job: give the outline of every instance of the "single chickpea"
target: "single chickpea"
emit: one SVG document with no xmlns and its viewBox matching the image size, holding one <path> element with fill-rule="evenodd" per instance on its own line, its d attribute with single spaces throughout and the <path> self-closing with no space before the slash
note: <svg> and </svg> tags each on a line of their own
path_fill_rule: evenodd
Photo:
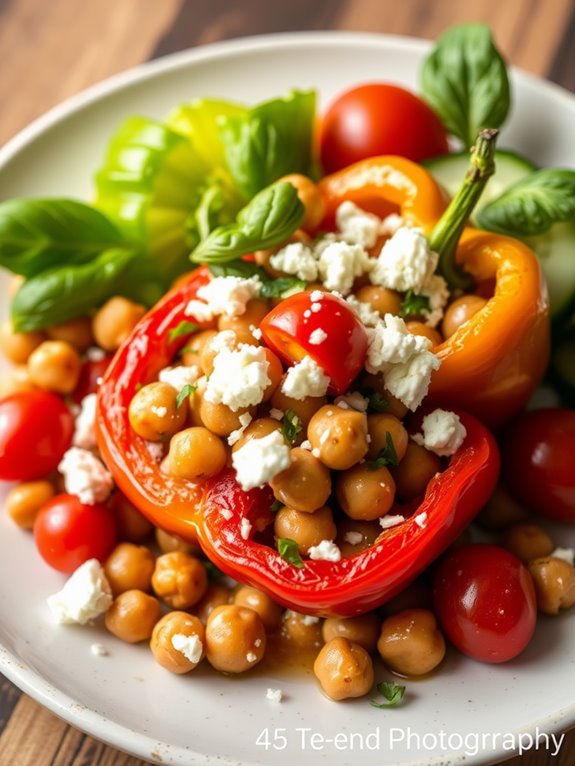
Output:
<svg viewBox="0 0 575 766">
<path fill-rule="evenodd" d="M 409 332 L 414 335 L 425 337 L 429 339 L 433 347 L 440 345 L 443 341 L 443 337 L 438 330 L 418 321 L 409 321 L 405 323 Z"/>
<path fill-rule="evenodd" d="M 528 569 L 533 579 L 537 600 L 538 610 L 549 615 L 556 615 L 562 609 L 567 609 L 575 605 L 575 568 L 564 560 L 550 556 L 534 559 L 528 563 Z"/>
<path fill-rule="evenodd" d="M 208 619 L 206 627 L 206 653 L 208 661 L 216 670 L 229 673 L 240 673 L 250 669 L 259 663 L 264 655 L 266 647 L 266 634 L 263 622 L 258 614 L 254 610 L 233 604 L 220 606 L 213 610 Z"/>
<path fill-rule="evenodd" d="M 193 608 L 194 613 L 201 621 L 205 625 L 211 613 L 219 606 L 229 604 L 232 598 L 232 590 L 227 586 L 220 583 L 209 583 L 208 587 L 204 595 Z"/>
<path fill-rule="evenodd" d="M 275 514 L 274 531 L 276 538 L 286 538 L 294 540 L 298 545 L 300 553 L 306 555 L 310 547 L 319 545 L 324 540 L 334 540 L 337 533 L 337 528 L 333 519 L 332 511 L 326 505 L 311 513 L 298 511 L 284 506 Z"/>
<path fill-rule="evenodd" d="M 118 529 L 118 536 L 120 540 L 135 543 L 141 542 L 151 535 L 154 526 L 148 520 L 121 492 L 117 491 L 110 500 L 110 505 L 115 513 Z"/>
<path fill-rule="evenodd" d="M 280 178 L 279 181 L 290 182 L 297 192 L 300 200 L 305 208 L 305 215 L 301 225 L 304 230 L 313 230 L 317 228 L 323 219 L 325 212 L 325 203 L 317 185 L 308 177 L 300 174 L 299 174 L 290 174 Z"/>
<path fill-rule="evenodd" d="M 10 368 L 0 380 L 0 399 L 11 395 L 18 392 L 35 390 L 36 386 L 31 381 L 27 366 L 23 365 L 18 365 Z"/>
<path fill-rule="evenodd" d="M 64 323 L 47 328 L 47 334 L 50 339 L 55 340 L 63 341 L 68 343 L 81 353 L 85 351 L 90 347 L 94 345 L 94 338 L 92 332 L 92 321 L 90 317 L 82 316 L 68 321 Z"/>
<path fill-rule="evenodd" d="M 278 356 L 269 349 L 265 347 L 265 354 L 268 365 L 267 374 L 270 381 L 263 394 L 263 401 L 269 401 L 282 382 L 284 372 L 282 364 Z"/>
<path fill-rule="evenodd" d="M 274 392 L 271 398 L 271 407 L 285 412 L 292 410 L 302 423 L 303 429 L 307 429 L 310 421 L 316 412 L 327 403 L 327 397 L 307 397 L 302 400 L 294 399 L 283 394 L 281 390 L 281 386 L 286 377 L 284 376 L 280 384 Z"/>
<path fill-rule="evenodd" d="M 419 676 L 427 674 L 437 667 L 443 659 L 445 654 L 445 642 L 432 612 L 422 609 L 412 609 L 387 617 L 383 622 L 377 646 L 380 655 L 386 665 L 394 672 L 407 676 Z"/>
<path fill-rule="evenodd" d="M 246 309 L 244 313 L 236 316 L 221 315 L 218 320 L 218 330 L 228 330 L 241 331 L 244 333 L 251 333 L 252 328 L 258 328 L 262 320 L 270 310 L 269 305 L 266 300 L 256 298 L 249 301 L 246 305 Z"/>
<path fill-rule="evenodd" d="M 206 429 L 220 436 L 228 436 L 234 431 L 240 429 L 242 425 L 240 417 L 246 414 L 254 415 L 255 408 L 241 408 L 234 412 L 229 407 L 222 403 L 214 403 L 209 401 L 201 395 L 198 411 L 200 419 Z"/>
<path fill-rule="evenodd" d="M 368 304 L 383 317 L 386 313 L 390 313 L 394 315 L 399 315 L 401 308 L 401 295 L 395 291 L 384 287 L 372 285 L 367 285 L 360 288 L 356 294 L 357 299 Z"/>
<path fill-rule="evenodd" d="M 152 586 L 155 593 L 173 609 L 187 609 L 195 605 L 204 595 L 207 589 L 208 581 L 206 570 L 202 563 L 196 558 L 181 551 L 174 551 L 170 553 L 163 554 L 156 559 L 154 571 L 152 577 Z"/>
<path fill-rule="evenodd" d="M 36 517 L 41 507 L 49 500 L 53 497 L 55 493 L 53 485 L 47 481 L 35 481 L 20 484 L 12 488 L 8 493 L 6 497 L 5 504 L 6 510 L 14 522 L 20 527 L 26 529 L 32 529 Z"/>
<path fill-rule="evenodd" d="M 511 494 L 503 484 L 498 484 L 492 496 L 477 517 L 477 522 L 485 529 L 492 531 L 499 531 L 511 524 L 520 523 L 524 521 L 528 518 L 528 512 Z"/>
<path fill-rule="evenodd" d="M 469 294 L 461 297 L 453 301 L 447 308 L 444 315 L 442 323 L 442 334 L 446 339 L 450 337 L 463 325 L 479 312 L 487 303 L 486 299 L 476 295 Z"/>
<path fill-rule="evenodd" d="M 219 473 L 224 467 L 227 461 L 227 451 L 221 439 L 206 428 L 200 427 L 191 427 L 179 432 L 173 436 L 170 442 L 168 457 L 168 463 L 169 473 L 173 476 L 194 481 L 202 481 Z"/>
<path fill-rule="evenodd" d="M 367 418 L 365 414 L 351 409 L 347 410 L 333 405 L 326 405 L 318 410 L 311 419 L 308 428 L 307 435 L 313 449 L 318 451 L 318 457 L 327 467 L 337 470 L 346 470 L 354 465 L 366 455 L 368 450 L 367 432 Z"/>
<path fill-rule="evenodd" d="M 236 592 L 233 599 L 234 604 L 254 610 L 260 617 L 267 632 L 274 632 L 281 624 L 283 611 L 281 606 L 275 602 L 265 593 L 253 587 L 247 586 L 242 586 Z"/>
<path fill-rule="evenodd" d="M 402 420 L 408 412 L 408 407 L 386 390 L 384 383 L 383 376 L 375 374 L 366 374 L 362 377 L 361 384 L 362 389 L 370 390 L 379 396 L 380 402 L 384 407 L 384 413 L 395 416 L 398 420 Z"/>
<path fill-rule="evenodd" d="M 171 672 L 178 674 L 184 674 L 194 670 L 201 661 L 204 655 L 205 632 L 204 627 L 198 618 L 185 612 L 179 611 L 173 611 L 163 616 L 155 625 L 151 636 L 150 647 L 156 661 L 163 667 Z"/>
<path fill-rule="evenodd" d="M 282 634 L 289 643 L 301 648 L 319 649 L 323 645 L 322 628 L 322 621 L 319 617 L 300 613 L 288 609 L 284 614 L 282 625 Z"/>
<path fill-rule="evenodd" d="M 156 527 L 155 536 L 158 546 L 163 553 L 170 553 L 175 551 L 179 551 L 196 556 L 201 553 L 201 549 L 196 545 L 190 543 L 181 537 L 171 534 L 166 531 Z"/>
<path fill-rule="evenodd" d="M 336 481 L 336 496 L 341 509 L 352 519 L 368 521 L 373 521 L 385 515 L 392 507 L 395 495 L 395 483 L 391 474 L 385 466 L 375 468 L 369 463 L 362 463 L 340 473 Z"/>
<path fill-rule="evenodd" d="M 70 344 L 60 341 L 44 341 L 33 351 L 28 360 L 28 370 L 31 382 L 42 389 L 63 394 L 71 393 L 77 385 L 81 369 L 81 359 L 77 352 Z"/>
<path fill-rule="evenodd" d="M 128 337 L 136 325 L 146 312 L 145 307 L 120 296 L 116 296 L 109 299 L 97 312 L 92 321 L 92 329 L 97 345 L 107 351 L 115 351 Z"/>
<path fill-rule="evenodd" d="M 283 504 L 298 511 L 312 512 L 325 505 L 331 493 L 331 475 L 328 468 L 308 450 L 300 448 L 293 448 L 290 453 L 290 464 L 288 468 L 273 478 L 270 483 L 275 498 Z"/>
<path fill-rule="evenodd" d="M 549 534 L 539 526 L 534 524 L 517 524 L 508 528 L 505 532 L 503 542 L 504 547 L 513 553 L 525 563 L 535 559 L 550 556 L 554 550 L 555 546 Z"/>
<path fill-rule="evenodd" d="M 46 339 L 44 333 L 38 332 L 14 332 L 11 320 L 8 319 L 0 324 L 0 349 L 6 358 L 14 364 L 25 364 L 33 351 Z"/>
<path fill-rule="evenodd" d="M 361 646 L 370 654 L 375 652 L 380 633 L 381 624 L 381 620 L 376 613 L 370 612 L 365 614 L 354 617 L 345 618 L 341 617 L 330 617 L 323 621 L 322 632 L 323 638 L 326 644 L 333 639 L 340 637 L 345 638 Z"/>
<path fill-rule="evenodd" d="M 363 696 L 370 692 L 374 683 L 374 674 L 373 663 L 368 653 L 362 646 L 343 637 L 335 637 L 325 644 L 320 651 L 314 664 L 314 673 L 326 695 L 336 701 Z"/>
<path fill-rule="evenodd" d="M 372 546 L 380 535 L 381 531 L 381 527 L 378 521 L 359 521 L 349 518 L 347 518 L 339 521 L 336 543 L 340 549 L 342 557 L 346 558 L 354 555 Z"/>
<path fill-rule="evenodd" d="M 156 381 L 143 386 L 140 390 L 136 392 L 130 403 L 128 415 L 131 427 L 141 437 L 149 441 L 160 441 L 166 437 L 172 436 L 185 426 L 187 414 L 187 409 L 183 404 L 178 408 L 177 403 L 177 391 L 167 383 Z"/>
<path fill-rule="evenodd" d="M 188 408 L 188 423 L 192 426 L 203 426 L 205 425 L 201 419 L 200 410 L 207 383 L 205 377 L 200 377 L 196 383 L 194 389 L 187 398 Z"/>
<path fill-rule="evenodd" d="M 114 596 L 129 590 L 149 591 L 155 566 L 155 561 L 152 553 L 146 546 L 139 546 L 125 542 L 116 546 L 104 563 L 104 571 Z"/>
<path fill-rule="evenodd" d="M 398 466 L 392 470 L 396 486 L 397 495 L 404 501 L 408 501 L 424 493 L 429 482 L 442 467 L 438 456 L 411 440 L 409 440 L 404 458 Z"/>
<path fill-rule="evenodd" d="M 281 423 L 274 419 L 266 417 L 253 420 L 247 427 L 232 448 L 232 452 L 236 451 L 253 439 L 258 439 L 268 435 L 274 431 L 281 430 Z"/>
<path fill-rule="evenodd" d="M 204 348 L 208 342 L 217 335 L 217 330 L 202 330 L 195 333 L 189 337 L 185 346 L 182 352 L 182 363 L 187 366 L 197 366 L 205 373 L 201 365 L 201 356 Z"/>
<path fill-rule="evenodd" d="M 160 618 L 161 614 L 161 608 L 157 599 L 150 595 L 138 590 L 128 590 L 117 596 L 105 614 L 105 625 L 110 632 L 122 640 L 129 643 L 136 643 L 149 639 L 152 634 L 153 628 Z"/>
<path fill-rule="evenodd" d="M 375 460 L 388 445 L 388 439 L 391 439 L 398 462 L 402 460 L 405 455 L 409 441 L 409 437 L 407 431 L 399 419 L 390 414 L 384 413 L 375 413 L 367 415 L 368 425 L 368 432 L 371 438 L 367 455 L 367 459 Z"/>
</svg>

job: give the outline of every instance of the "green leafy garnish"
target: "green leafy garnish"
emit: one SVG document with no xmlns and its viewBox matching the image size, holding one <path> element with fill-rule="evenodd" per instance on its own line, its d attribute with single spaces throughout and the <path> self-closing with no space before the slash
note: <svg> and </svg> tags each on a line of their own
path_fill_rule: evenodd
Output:
<svg viewBox="0 0 575 766">
<path fill-rule="evenodd" d="M 381 393 L 370 387 L 360 388 L 360 393 L 366 398 L 368 399 L 368 408 L 375 412 L 386 412 L 389 407 L 389 402 Z"/>
<path fill-rule="evenodd" d="M 275 513 L 280 510 L 283 506 L 283 505 L 280 500 L 275 499 L 272 503 L 270 507 L 270 512 Z"/>
<path fill-rule="evenodd" d="M 250 278 L 254 276 L 259 276 L 262 281 L 267 280 L 267 273 L 259 266 L 253 262 L 238 259 L 225 263 L 212 263 L 207 266 L 213 277 L 222 277 L 232 276 L 244 278 Z"/>
<path fill-rule="evenodd" d="M 198 324 L 188 321 L 182 321 L 175 327 L 171 329 L 168 334 L 168 340 L 170 344 L 175 340 L 183 336 L 189 335 L 202 328 Z"/>
<path fill-rule="evenodd" d="M 307 288 L 307 282 L 293 277 L 283 277 L 264 281 L 260 290 L 260 296 L 266 298 L 285 298 L 291 295 L 304 290 Z"/>
<path fill-rule="evenodd" d="M 404 318 L 421 315 L 425 311 L 429 311 L 430 307 L 430 302 L 427 296 L 414 293 L 412 289 L 409 289 L 406 293 L 400 307 L 400 316 Z"/>
<path fill-rule="evenodd" d="M 196 391 L 198 385 L 192 384 L 185 384 L 182 389 L 178 393 L 176 400 L 176 408 L 179 409 L 183 402 Z"/>
<path fill-rule="evenodd" d="M 514 236 L 525 236 L 543 234 L 555 223 L 571 221 L 575 221 L 575 170 L 565 169 L 550 168 L 536 171 L 519 180 L 506 189 L 499 197 L 484 206 L 477 214 L 477 220 L 482 228 Z"/>
<path fill-rule="evenodd" d="M 302 431 L 303 425 L 298 415 L 293 410 L 289 409 L 285 412 L 283 419 L 281 431 L 283 436 L 290 444 L 294 444 L 297 438 L 298 434 Z"/>
<path fill-rule="evenodd" d="M 383 702 L 376 699 L 371 699 L 370 704 L 378 709 L 395 707 L 400 704 L 404 697 L 405 693 L 406 687 L 392 682 L 383 681 L 378 683 L 376 687 L 377 692 L 387 701 Z"/>
<path fill-rule="evenodd" d="M 303 568 L 304 565 L 300 555 L 297 542 L 289 538 L 277 538 L 276 543 L 277 549 L 281 557 L 287 562 L 298 568 Z"/>
<path fill-rule="evenodd" d="M 422 94 L 440 117 L 448 132 L 459 138 L 467 148 L 472 148 L 479 132 L 485 128 L 499 128 L 507 117 L 511 102 L 509 81 L 505 63 L 494 44 L 489 27 L 478 23 L 467 23 L 452 27 L 443 33 L 430 53 L 424 61 L 421 74 Z"/>
<path fill-rule="evenodd" d="M 367 463 L 368 470 L 376 470 L 382 467 L 389 465 L 396 467 L 399 463 L 396 451 L 393 442 L 391 434 L 386 431 L 386 444 L 380 451 L 376 459 Z"/>
</svg>

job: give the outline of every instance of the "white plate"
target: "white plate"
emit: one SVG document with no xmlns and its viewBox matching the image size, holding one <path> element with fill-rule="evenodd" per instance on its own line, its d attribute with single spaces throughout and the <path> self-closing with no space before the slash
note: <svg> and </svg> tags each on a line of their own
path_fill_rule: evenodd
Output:
<svg viewBox="0 0 575 766">
<path fill-rule="evenodd" d="M 146 648 L 124 645 L 99 629 L 54 628 L 47 612 L 45 597 L 61 587 L 62 577 L 45 566 L 35 552 L 32 540 L 0 515 L 0 670 L 44 705 L 78 727 L 122 749 L 148 759 L 177 764 L 236 763 L 313 764 L 329 760 L 331 766 L 405 764 L 478 763 L 510 756 L 508 735 L 522 731 L 560 731 L 575 723 L 572 683 L 575 655 L 575 620 L 572 615 L 540 621 L 534 641 L 518 660 L 498 667 L 477 664 L 453 653 L 435 677 L 409 685 L 405 705 L 390 711 L 375 710 L 364 700 L 338 705 L 321 696 L 312 679 L 256 677 L 232 681 L 200 669 L 189 677 L 173 677 L 154 663 Z M 416 87 L 418 67 L 427 43 L 407 39 L 344 33 L 312 33 L 248 39 L 201 48 L 146 65 L 96 86 L 41 118 L 0 151 L 0 199 L 21 195 L 72 195 L 89 198 L 91 172 L 98 166 L 107 139 L 122 117 L 136 112 L 161 118 L 173 105 L 192 97 L 209 95 L 253 101 L 278 95 L 292 87 L 317 87 L 323 104 L 348 85 L 381 78 Z M 572 164 L 575 157 L 575 98 L 557 87 L 522 73 L 514 73 L 515 107 L 500 144 L 516 148 L 542 164 Z M 283 688 L 286 702 L 275 705 L 265 699 L 267 686 Z M 108 657 L 92 657 L 89 645 L 101 640 L 111 651 Z M 575 532 L 562 528 L 557 539 L 563 546 L 575 546 Z M 255 741 L 266 726 L 270 736 L 270 750 Z M 311 733 L 327 738 L 322 745 L 312 746 Z M 6 296 L 7 277 L 1 275 L 0 294 Z M 476 736 L 486 738 L 474 755 Z M 428 735 L 419 745 L 415 737 Z"/>
</svg>

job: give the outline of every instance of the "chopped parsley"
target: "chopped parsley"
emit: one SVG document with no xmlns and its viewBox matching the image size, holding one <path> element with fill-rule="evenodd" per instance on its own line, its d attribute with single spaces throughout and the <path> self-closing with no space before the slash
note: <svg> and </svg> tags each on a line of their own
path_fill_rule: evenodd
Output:
<svg viewBox="0 0 575 766">
<path fill-rule="evenodd" d="M 304 565 L 300 555 L 297 542 L 289 538 L 277 538 L 276 543 L 277 549 L 281 557 L 287 562 L 298 568 L 303 568 Z"/>
<path fill-rule="evenodd" d="M 187 398 L 196 391 L 198 385 L 192 384 L 185 384 L 183 388 L 179 392 L 176 399 L 176 408 L 179 409 L 180 407 Z"/>
<path fill-rule="evenodd" d="M 393 442 L 391 434 L 386 431 L 386 442 L 384 447 L 380 451 L 376 459 L 368 463 L 367 466 L 369 470 L 375 470 L 388 465 L 395 467 L 399 463 L 396 451 Z"/>
<path fill-rule="evenodd" d="M 419 316 L 424 312 L 430 310 L 430 302 L 428 297 L 420 294 L 415 294 L 411 288 L 406 293 L 400 307 L 400 317 L 407 318 L 411 316 Z"/>
<path fill-rule="evenodd" d="M 282 423 L 282 429 L 281 427 L 282 434 L 289 443 L 293 445 L 297 438 L 298 434 L 302 431 L 303 425 L 301 420 L 293 410 L 288 409 L 285 413 Z"/>
<path fill-rule="evenodd" d="M 183 336 L 189 335 L 202 328 L 198 324 L 188 321 L 183 321 L 169 331 L 168 336 L 168 340 L 170 344 L 175 340 Z"/>
<path fill-rule="evenodd" d="M 396 707 L 404 698 L 406 687 L 390 682 L 384 681 L 377 684 L 376 687 L 377 692 L 386 700 L 381 702 L 377 699 L 371 699 L 370 703 L 373 707 L 380 708 L 389 708 Z"/>
</svg>

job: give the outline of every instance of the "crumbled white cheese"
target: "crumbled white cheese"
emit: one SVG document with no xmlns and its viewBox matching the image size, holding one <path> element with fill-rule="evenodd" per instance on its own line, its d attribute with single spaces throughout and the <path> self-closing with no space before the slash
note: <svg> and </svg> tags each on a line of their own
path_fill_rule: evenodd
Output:
<svg viewBox="0 0 575 766">
<path fill-rule="evenodd" d="M 467 433 L 458 415 L 452 412 L 441 409 L 437 409 L 424 417 L 422 423 L 423 434 L 415 434 L 412 438 L 418 444 L 440 456 L 451 456 L 459 449 L 465 439 Z"/>
<path fill-rule="evenodd" d="M 47 600 L 48 606 L 57 622 L 61 624 L 77 624 L 84 625 L 93 620 L 106 611 L 111 605 L 113 600 L 112 592 L 101 565 L 96 559 L 89 559 L 76 569 L 60 591 L 51 596 Z"/>
<path fill-rule="evenodd" d="M 270 419 L 271 418 L 275 420 L 280 421 L 284 418 L 284 413 L 281 409 L 277 408 L 271 408 L 269 412 Z"/>
<path fill-rule="evenodd" d="M 347 405 L 347 407 L 360 412 L 366 412 L 369 405 L 369 400 L 360 393 L 356 391 L 338 397 L 334 400 L 334 404 L 338 406 Z"/>
<path fill-rule="evenodd" d="M 379 522 L 382 528 L 385 529 L 391 528 L 400 524 L 405 521 L 405 517 L 401 515 L 386 515 L 379 518 Z"/>
<path fill-rule="evenodd" d="M 259 294 L 261 287 L 261 281 L 258 276 L 247 278 L 232 276 L 213 277 L 209 282 L 198 289 L 197 296 L 202 300 L 206 301 L 213 316 L 220 315 L 231 317 L 245 314 L 247 303 Z"/>
<path fill-rule="evenodd" d="M 250 331 L 254 338 L 258 341 L 262 339 L 262 330 L 258 327 L 251 325 L 250 326 Z"/>
<path fill-rule="evenodd" d="M 438 261 L 438 254 L 430 250 L 428 242 L 421 229 L 406 227 L 402 227 L 385 243 L 370 273 L 370 281 L 374 284 L 400 291 L 406 291 L 411 289 L 418 294 L 434 272 Z"/>
<path fill-rule="evenodd" d="M 209 322 L 214 318 L 214 314 L 210 306 L 203 301 L 193 299 L 188 302 L 184 311 L 185 316 L 191 316 L 198 322 Z"/>
<path fill-rule="evenodd" d="M 421 528 L 425 528 L 427 521 L 428 515 L 427 517 L 427 512 L 422 512 L 414 517 L 414 520 L 417 525 Z"/>
<path fill-rule="evenodd" d="M 364 537 L 362 533 L 360 532 L 350 530 L 350 531 L 346 532 L 344 536 L 344 541 L 354 546 L 359 544 L 363 541 Z"/>
<path fill-rule="evenodd" d="M 325 341 L 328 336 L 326 332 L 321 328 L 317 328 L 311 332 L 309 338 L 309 343 L 312 345 L 319 345 Z M 317 305 L 321 305 L 319 304 L 312 304 L 312 306 Z"/>
<path fill-rule="evenodd" d="M 309 626 L 314 625 L 319 623 L 319 617 L 312 615 L 302 614 L 302 618 L 301 621 L 304 626 Z"/>
<path fill-rule="evenodd" d="M 244 540 L 248 540 L 252 529 L 252 525 L 250 521 L 246 517 L 242 517 L 240 524 L 240 535 Z"/>
<path fill-rule="evenodd" d="M 290 450 L 280 432 L 276 430 L 261 438 L 253 438 L 235 452 L 232 453 L 232 464 L 236 472 L 238 484 L 245 490 L 263 486 L 288 467 L 290 463 Z"/>
<path fill-rule="evenodd" d="M 552 557 L 560 559 L 566 562 L 572 566 L 574 565 L 574 561 L 575 553 L 572 548 L 565 548 L 557 547 L 550 555 Z"/>
<path fill-rule="evenodd" d="M 336 224 L 343 239 L 350 244 L 357 244 L 367 248 L 371 248 L 376 244 L 381 228 L 381 219 L 377 216 L 363 210 L 353 203 L 352 201 L 346 200 L 339 205 L 335 214 Z"/>
<path fill-rule="evenodd" d="M 248 663 L 253 663 L 257 661 L 257 655 L 253 652 L 248 652 L 246 655 L 246 659 Z"/>
<path fill-rule="evenodd" d="M 334 562 L 341 560 L 341 552 L 338 546 L 332 540 L 323 540 L 316 546 L 311 546 L 308 551 L 309 558 L 313 560 L 324 560 Z"/>
<path fill-rule="evenodd" d="M 86 352 L 86 358 L 88 361 L 95 362 L 103 361 L 106 357 L 106 352 L 102 348 L 98 347 L 89 347 Z"/>
<path fill-rule="evenodd" d="M 58 471 L 63 475 L 66 491 L 70 494 L 76 495 L 82 503 L 91 504 L 106 501 L 113 488 L 113 478 L 99 459 L 89 451 L 76 447 L 71 447 L 64 455 L 58 467 Z"/>
<path fill-rule="evenodd" d="M 279 689 L 268 688 L 266 694 L 266 699 L 272 702 L 276 703 L 280 703 L 283 698 L 283 690 Z"/>
<path fill-rule="evenodd" d="M 371 373 L 386 372 L 391 364 L 398 364 L 406 362 L 415 355 L 428 350 L 431 344 L 428 338 L 410 333 L 403 319 L 386 312 L 383 319 L 378 322 L 376 326 L 367 330 L 369 343 L 366 364 L 366 369 Z"/>
<path fill-rule="evenodd" d="M 380 234 L 391 236 L 396 233 L 397 230 L 408 225 L 408 224 L 399 214 L 392 213 L 383 219 L 380 226 Z"/>
<path fill-rule="evenodd" d="M 173 387 L 178 392 L 182 390 L 185 386 L 195 384 L 201 373 L 200 369 L 197 365 L 187 366 L 180 365 L 180 366 L 162 368 L 158 375 L 159 381 L 167 384 Z"/>
<path fill-rule="evenodd" d="M 195 634 L 191 635 L 187 635 L 180 633 L 176 633 L 171 638 L 171 643 L 174 649 L 179 652 L 191 663 L 195 666 L 199 663 L 202 658 L 204 649 L 203 644 L 199 636 Z"/>
<path fill-rule="evenodd" d="M 303 449 L 310 451 L 312 450 L 311 443 L 309 440 L 305 440 L 300 444 L 300 448 Z"/>
<path fill-rule="evenodd" d="M 450 293 L 446 282 L 443 277 L 436 275 L 432 275 L 422 287 L 419 294 L 429 299 L 429 309 L 424 309 L 422 312 L 425 320 L 425 324 L 431 327 L 436 327 L 444 316 L 444 308 L 450 298 Z"/>
<path fill-rule="evenodd" d="M 103 657 L 104 656 L 108 656 L 109 652 L 105 645 L 98 643 L 92 643 L 90 649 L 92 655 L 97 656 Z"/>
<path fill-rule="evenodd" d="M 257 347 L 241 344 L 237 349 L 223 348 L 217 353 L 213 360 L 214 367 L 206 386 L 204 397 L 207 401 L 214 403 L 222 403 L 229 407 L 234 412 L 241 408 L 258 404 L 262 401 L 265 390 L 271 383 L 268 373 L 269 364 L 263 347 Z"/>
<path fill-rule="evenodd" d="M 281 392 L 291 398 L 298 400 L 303 400 L 308 397 L 316 397 L 323 396 L 327 391 L 331 379 L 326 375 L 320 366 L 310 357 L 304 357 L 301 361 L 289 368 L 281 387 Z"/>
<path fill-rule="evenodd" d="M 96 447 L 95 423 L 96 419 L 97 394 L 93 393 L 83 398 L 81 402 L 81 409 L 75 419 L 75 428 L 73 438 L 73 446 L 88 450 Z"/>
<path fill-rule="evenodd" d="M 275 269 L 294 276 L 305 281 L 312 282 L 316 280 L 318 275 L 318 266 L 312 250 L 301 242 L 288 243 L 270 258 L 270 265 Z"/>
<path fill-rule="evenodd" d="M 411 357 L 407 362 L 391 366 L 384 374 L 384 385 L 391 395 L 397 398 L 411 410 L 415 411 L 428 393 L 432 373 L 440 367 L 441 361 L 438 357 L 429 351 L 424 350 Z"/>
<path fill-rule="evenodd" d="M 355 295 L 350 295 L 345 299 L 358 316 L 361 322 L 367 327 L 372 327 L 377 325 L 381 320 L 381 316 L 378 311 L 374 310 L 370 304 L 364 301 L 358 300 Z"/>
<path fill-rule="evenodd" d="M 248 425 L 252 422 L 252 415 L 246 412 L 239 416 L 240 428 L 235 430 L 230 433 L 227 440 L 229 445 L 232 446 L 240 439 Z"/>
<path fill-rule="evenodd" d="M 322 249 L 318 262 L 319 274 L 322 282 L 327 289 L 339 291 L 345 296 L 350 292 L 356 278 L 370 271 L 375 262 L 367 253 L 361 245 L 351 245 L 345 242 L 338 241 L 330 243 Z"/>
</svg>

